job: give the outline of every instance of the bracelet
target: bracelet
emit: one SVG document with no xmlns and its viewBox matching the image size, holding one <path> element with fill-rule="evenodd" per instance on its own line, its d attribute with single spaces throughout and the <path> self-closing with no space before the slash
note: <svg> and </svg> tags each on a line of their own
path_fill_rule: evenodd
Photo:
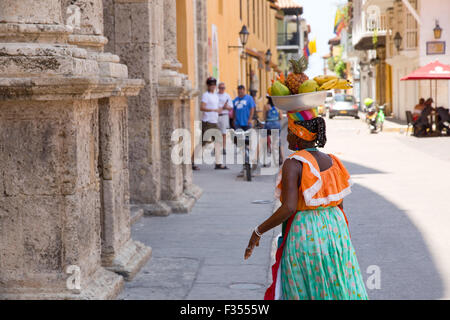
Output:
<svg viewBox="0 0 450 320">
<path fill-rule="evenodd" d="M 259 232 L 258 227 L 257 225 L 254 230 L 254 231 L 258 237 L 261 237 L 263 235 Z"/>
</svg>

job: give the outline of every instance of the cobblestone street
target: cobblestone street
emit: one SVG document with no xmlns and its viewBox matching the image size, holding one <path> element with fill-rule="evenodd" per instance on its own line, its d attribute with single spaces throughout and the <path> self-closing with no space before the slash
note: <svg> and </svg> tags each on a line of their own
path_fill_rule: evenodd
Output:
<svg viewBox="0 0 450 320">
<path fill-rule="evenodd" d="M 351 233 L 365 281 L 372 274 L 367 272 L 368 266 L 378 266 L 381 271 L 381 289 L 368 290 L 370 299 L 431 299 L 450 298 L 450 237 L 448 230 L 450 223 L 450 211 L 445 193 L 448 189 L 450 157 L 450 138 L 419 139 L 395 132 L 370 135 L 363 121 L 344 118 L 337 118 L 332 120 L 327 119 L 328 131 L 328 143 L 324 151 L 336 154 L 342 159 L 352 175 L 354 181 L 353 194 L 346 198 L 344 207 L 349 219 Z M 127 285 L 120 299 L 262 299 L 265 288 L 269 283 L 271 242 L 277 230 L 263 236 L 261 245 L 247 263 L 242 258 L 252 228 L 271 213 L 273 203 L 263 204 L 251 204 L 255 200 L 272 200 L 275 176 L 257 176 L 251 183 L 235 177 L 240 169 L 237 165 L 226 171 L 218 171 L 204 165 L 195 175 L 195 182 L 204 189 L 204 193 L 190 214 L 165 217 L 144 217 L 133 226 L 133 237 L 153 247 L 153 257 L 134 280 Z"/>
</svg>

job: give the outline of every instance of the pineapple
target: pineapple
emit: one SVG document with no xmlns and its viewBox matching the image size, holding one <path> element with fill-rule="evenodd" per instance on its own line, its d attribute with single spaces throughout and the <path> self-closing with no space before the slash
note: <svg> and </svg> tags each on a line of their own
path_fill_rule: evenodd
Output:
<svg viewBox="0 0 450 320">
<path fill-rule="evenodd" d="M 290 60 L 291 63 L 293 67 L 293 73 L 289 74 L 286 80 L 286 85 L 290 90 L 292 94 L 297 94 L 299 93 L 299 89 L 302 83 L 310 78 L 305 74 L 304 73 L 308 66 L 308 62 L 307 57 L 303 56 L 298 60 Z"/>
</svg>

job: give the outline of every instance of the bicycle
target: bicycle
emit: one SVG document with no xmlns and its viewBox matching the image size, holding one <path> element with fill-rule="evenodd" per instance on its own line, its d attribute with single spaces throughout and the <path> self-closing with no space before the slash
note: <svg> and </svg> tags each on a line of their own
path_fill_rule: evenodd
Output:
<svg viewBox="0 0 450 320">
<path fill-rule="evenodd" d="M 250 131 L 251 129 L 244 131 L 241 129 L 239 129 L 234 132 L 234 142 L 239 148 L 240 144 L 237 142 L 244 140 L 244 163 L 243 168 L 244 172 L 244 176 L 247 181 L 251 181 L 252 179 L 250 157 Z"/>
</svg>

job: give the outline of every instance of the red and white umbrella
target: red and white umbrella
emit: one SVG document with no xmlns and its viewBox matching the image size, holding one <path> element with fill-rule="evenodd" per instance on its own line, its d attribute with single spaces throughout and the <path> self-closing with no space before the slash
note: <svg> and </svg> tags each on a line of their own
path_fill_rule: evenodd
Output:
<svg viewBox="0 0 450 320">
<path fill-rule="evenodd" d="M 450 65 L 446 65 L 439 62 L 440 61 L 435 61 L 424 66 L 416 70 L 410 74 L 400 79 L 403 81 L 406 80 L 430 80 L 430 95 L 432 95 L 432 80 L 435 80 L 436 86 L 436 93 L 435 102 L 437 107 L 437 80 L 450 80 Z"/>
<path fill-rule="evenodd" d="M 424 66 L 416 70 L 407 76 L 400 79 L 403 80 L 450 80 L 450 65 L 446 65 L 439 62 L 440 61 L 435 61 Z"/>
</svg>

